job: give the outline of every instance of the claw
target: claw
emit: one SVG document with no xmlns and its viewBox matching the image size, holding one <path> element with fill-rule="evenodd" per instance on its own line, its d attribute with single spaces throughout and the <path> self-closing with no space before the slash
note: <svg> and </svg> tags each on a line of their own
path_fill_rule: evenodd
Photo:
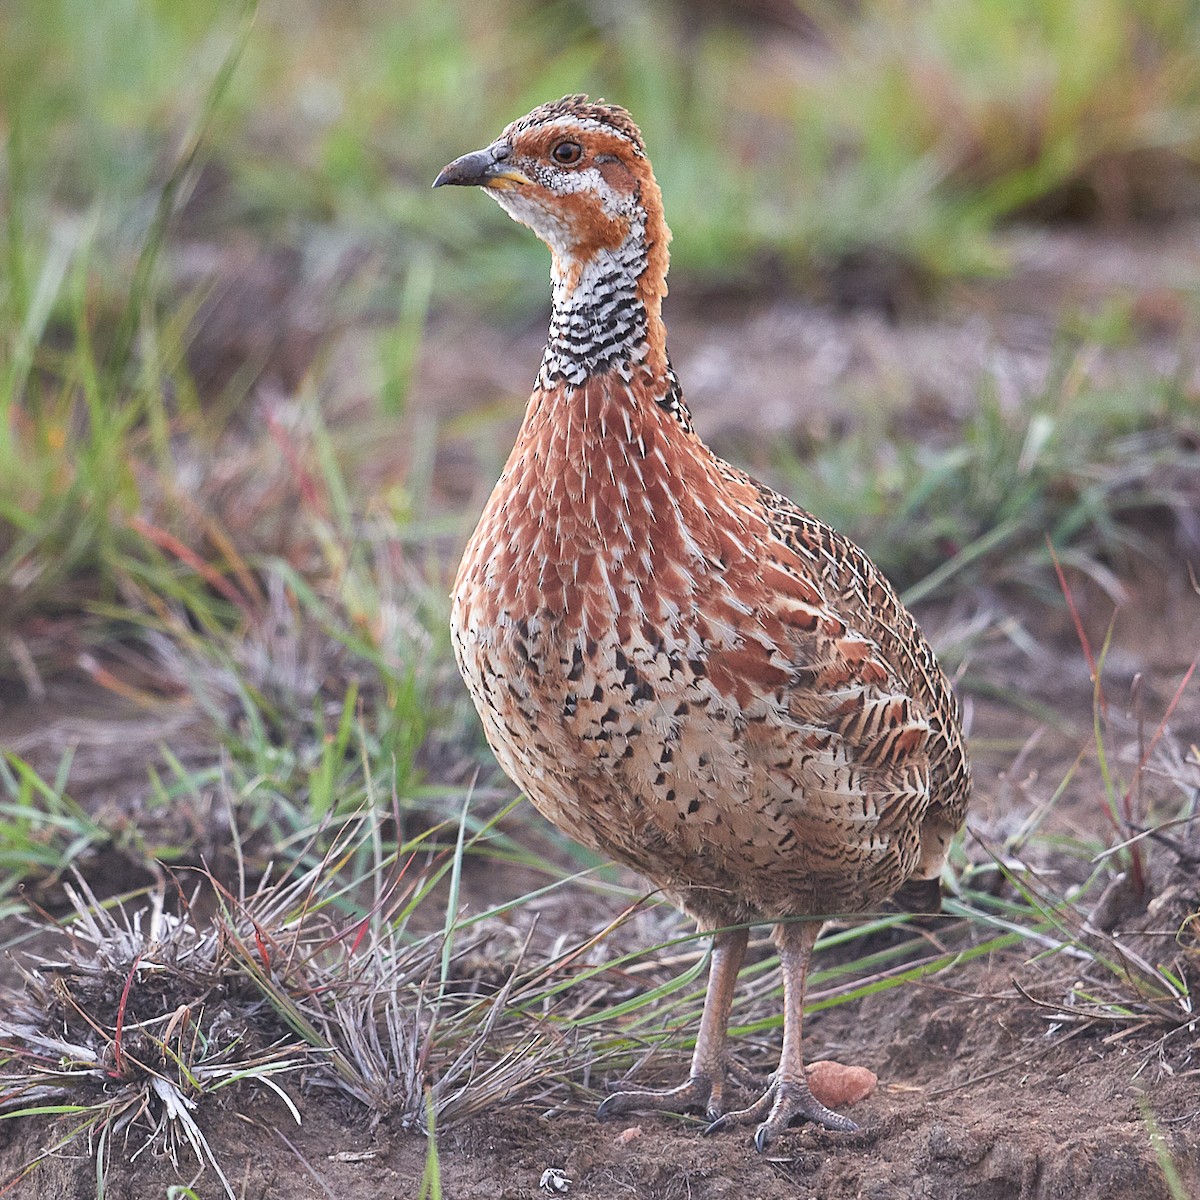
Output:
<svg viewBox="0 0 1200 1200">
<path fill-rule="evenodd" d="M 729 1067 L 725 1046 L 729 1013 L 734 988 L 749 934 L 745 927 L 736 927 L 715 933 L 705 1002 L 688 1080 L 677 1087 L 661 1091 L 630 1091 L 613 1093 L 597 1109 L 600 1118 L 638 1110 L 681 1112 L 699 1109 L 711 1121 L 719 1119 L 722 1113 L 726 1077 Z"/>
<path fill-rule="evenodd" d="M 769 1112 L 774 1101 L 774 1087 L 772 1086 L 757 1100 L 747 1108 L 723 1114 L 704 1130 L 706 1136 L 737 1125 L 753 1123 Z"/>
<path fill-rule="evenodd" d="M 613 1093 L 602 1102 L 597 1111 L 597 1117 L 601 1119 L 639 1110 L 683 1112 L 698 1108 L 705 1111 L 713 1091 L 713 1081 L 708 1075 L 693 1075 L 685 1083 L 673 1088 L 660 1091 L 627 1091 Z"/>
<path fill-rule="evenodd" d="M 754 1135 L 755 1148 L 761 1153 L 772 1140 L 785 1130 L 794 1117 L 802 1117 L 830 1130 L 840 1132 L 855 1132 L 859 1127 L 853 1120 L 831 1110 L 819 1102 L 804 1083 L 787 1082 L 779 1084 L 773 1083 L 755 1103 L 745 1109 L 725 1114 L 706 1128 L 705 1133 L 710 1134 L 738 1125 L 753 1124 L 765 1116 Z"/>
</svg>

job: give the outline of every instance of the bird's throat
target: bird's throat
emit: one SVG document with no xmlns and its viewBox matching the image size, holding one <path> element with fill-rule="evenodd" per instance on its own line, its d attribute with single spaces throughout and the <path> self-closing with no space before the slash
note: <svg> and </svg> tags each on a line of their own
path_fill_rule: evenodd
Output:
<svg viewBox="0 0 1200 1200">
<path fill-rule="evenodd" d="M 665 286 L 648 278 L 653 269 L 643 216 L 631 221 L 627 237 L 616 247 L 583 248 L 569 255 L 556 253 L 552 272 L 553 303 L 548 340 L 539 378 L 542 387 L 567 386 L 578 387 L 591 377 L 613 373 L 629 381 L 642 364 L 665 363 L 665 335 L 659 307 Z"/>
</svg>

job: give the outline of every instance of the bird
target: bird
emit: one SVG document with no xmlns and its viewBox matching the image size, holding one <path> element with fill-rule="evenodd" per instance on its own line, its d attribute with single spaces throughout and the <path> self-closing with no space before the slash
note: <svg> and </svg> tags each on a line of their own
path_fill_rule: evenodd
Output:
<svg viewBox="0 0 1200 1200">
<path fill-rule="evenodd" d="M 545 350 L 516 441 L 463 554 L 451 595 L 451 632 L 456 660 L 499 765 L 547 819 L 578 842 L 638 872 L 712 937 L 707 987 L 688 1078 L 668 1090 L 616 1090 L 601 1103 L 599 1116 L 645 1111 L 703 1112 L 709 1131 L 751 1125 L 760 1152 L 799 1117 L 834 1131 L 854 1131 L 856 1123 L 819 1102 L 806 1083 L 801 1040 L 806 980 L 813 945 L 827 916 L 869 913 L 896 893 L 937 900 L 948 848 L 966 816 L 971 780 L 959 702 L 932 649 L 889 581 L 855 542 L 717 455 L 699 437 L 668 355 L 663 314 L 670 234 L 643 135 L 624 107 L 571 94 L 514 119 L 490 145 L 449 162 L 432 184 L 480 187 L 551 250 L 552 307 Z M 752 924 L 771 923 L 783 981 L 783 1037 L 778 1067 L 752 1105 L 727 1109 L 729 1015 Z"/>
</svg>

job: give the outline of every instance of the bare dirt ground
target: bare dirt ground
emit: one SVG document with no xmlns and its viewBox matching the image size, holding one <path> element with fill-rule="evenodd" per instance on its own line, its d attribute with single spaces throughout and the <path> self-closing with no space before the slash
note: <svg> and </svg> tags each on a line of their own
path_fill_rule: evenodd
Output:
<svg viewBox="0 0 1200 1200">
<path fill-rule="evenodd" d="M 539 1184 L 548 1168 L 562 1171 L 569 1196 L 669 1200 L 810 1198 L 816 1200 L 1173 1200 L 1147 1128 L 1149 1111 L 1188 1196 L 1200 1197 L 1200 1030 L 1081 1020 L 1064 1010 L 1072 985 L 1070 959 L 1035 960 L 1030 946 L 1017 946 L 910 985 L 812 1014 L 806 1025 L 806 1055 L 867 1065 L 880 1076 L 877 1092 L 852 1111 L 862 1130 L 849 1136 L 798 1127 L 760 1157 L 742 1132 L 703 1137 L 701 1121 L 650 1116 L 600 1124 L 592 1114 L 605 1079 L 567 1091 L 553 1108 L 514 1100 L 438 1133 L 444 1194 L 457 1200 L 520 1200 L 550 1193 Z M 1186 295 L 1200 274 L 1200 242 L 1191 229 L 1144 241 L 1078 233 L 1014 235 L 1010 248 L 1018 269 L 1012 280 L 978 287 L 938 313 L 893 324 L 870 312 L 839 313 L 788 301 L 748 311 L 735 301 L 683 305 L 672 325 L 674 360 L 705 436 L 753 465 L 753 447 L 767 436 L 803 436 L 856 419 L 844 397 L 889 404 L 931 424 L 969 404 L 985 361 L 1014 389 L 1032 386 L 1047 368 L 1061 312 L 1126 299 L 1139 342 L 1097 356 L 1098 372 L 1136 354 L 1164 369 L 1196 370 L 1178 362 Z M 1048 801 L 1092 736 L 1092 685 L 1067 611 L 1011 597 L 977 592 L 919 613 L 934 641 L 987 607 L 994 626 L 1024 633 L 985 639 L 969 669 L 990 685 L 968 704 L 977 790 L 969 825 L 992 847 Z M 312 1095 L 302 1098 L 300 1127 L 280 1103 L 263 1096 L 197 1114 L 237 1196 L 399 1200 L 417 1196 L 428 1149 L 424 1138 Z M 67 744 L 78 747 L 73 795 L 92 809 L 120 805 L 143 784 L 145 764 L 163 739 L 204 751 L 203 725 L 182 698 L 147 716 L 67 673 L 38 706 L 10 698 L 0 710 L 0 744 L 51 764 Z M 491 405 L 498 447 L 517 418 L 540 347 L 540 329 L 502 332 L 444 318 L 430 332 L 413 407 L 444 428 L 434 484 L 446 508 L 478 506 L 495 449 L 455 432 L 455 419 Z M 1186 571 L 1198 552 L 1185 515 L 1156 534 L 1161 558 L 1121 581 L 1126 595 L 1105 670 L 1123 762 L 1137 761 L 1137 719 L 1123 713 L 1135 675 L 1153 727 L 1200 647 L 1200 603 Z M 1187 960 L 1195 972 L 1200 940 L 1186 919 L 1200 910 L 1199 836 L 1183 833 L 1175 850 L 1156 850 L 1151 904 L 1114 909 L 1115 930 L 1156 961 Z M 96 1195 L 96 1165 L 76 1144 L 3 1193 L 16 1197 L 90 1197 Z M 142 1200 L 188 1179 L 149 1150 L 130 1163 L 114 1153 L 108 1200 Z M 1094 831 L 1100 810 L 1096 766 L 1085 764 L 1070 781 L 1047 826 L 1063 835 Z M 27 1120 L 0 1123 L 0 1184 L 50 1144 L 63 1128 Z M 580 936 L 612 916 L 595 896 L 542 913 L 542 921 Z M 1181 747 L 1200 743 L 1200 702 L 1194 685 L 1172 715 L 1172 733 Z M 1100 641 L 1114 606 L 1098 589 L 1077 596 L 1092 638 Z M 674 1081 L 686 1059 L 662 1054 L 637 1075 L 646 1084 Z M 740 1046 L 747 1066 L 765 1073 L 772 1066 L 769 1038 Z M 942 945 L 968 947 L 970 931 L 949 921 L 930 932 Z M 493 875 L 465 894 L 468 906 L 489 900 L 507 882 Z M 1038 867 L 1078 873 L 1079 864 L 1044 850 Z M 204 1198 L 221 1193 L 211 1169 L 193 1185 Z M 100 863 L 96 869 L 118 890 L 125 865 Z M 352 335 L 337 352 L 355 361 Z M 969 836 L 968 852 L 979 862 L 985 853 Z"/>
<path fill-rule="evenodd" d="M 683 1200 L 690 1198 L 930 1200 L 1171 1199 L 1147 1138 L 1143 1105 L 1152 1109 L 1189 1195 L 1200 1195 L 1200 1090 L 1196 1076 L 1194 1036 L 1169 1042 L 1053 1021 L 1017 996 L 1015 981 L 1034 993 L 1062 994 L 1060 973 L 1051 988 L 1045 973 L 1014 954 L 943 974 L 937 980 L 817 1014 L 808 1021 L 809 1054 L 827 1053 L 872 1067 L 882 1080 L 876 1094 L 853 1110 L 861 1131 L 853 1136 L 798 1128 L 760 1157 L 742 1133 L 703 1137 L 701 1121 L 648 1117 L 598 1123 L 589 1100 L 566 1100 L 552 1110 L 514 1102 L 452 1127 L 439 1137 L 444 1194 L 450 1197 L 532 1200 L 547 1169 L 558 1169 L 570 1182 L 568 1195 Z M 369 1130 L 359 1112 L 309 1098 L 299 1128 L 281 1103 L 259 1096 L 239 1107 L 209 1110 L 200 1120 L 239 1198 L 346 1196 L 347 1200 L 404 1200 L 416 1196 L 425 1164 L 425 1138 L 386 1127 Z M 49 1160 L 11 1195 L 76 1198 L 95 1196 L 95 1165 L 79 1146 Z M 105 1194 L 116 1200 L 137 1200 L 158 1194 L 177 1177 L 170 1164 L 147 1153 L 126 1165 L 117 1154 Z M 29 1121 L 0 1130 L 0 1162 L 8 1169 L 45 1148 L 47 1130 Z M 1194 877 L 1149 916 L 1165 928 L 1177 913 L 1200 902 Z M 650 1082 L 671 1080 L 671 1064 L 663 1062 L 643 1077 Z M 197 1184 L 201 1196 L 219 1194 L 211 1170 Z"/>
</svg>

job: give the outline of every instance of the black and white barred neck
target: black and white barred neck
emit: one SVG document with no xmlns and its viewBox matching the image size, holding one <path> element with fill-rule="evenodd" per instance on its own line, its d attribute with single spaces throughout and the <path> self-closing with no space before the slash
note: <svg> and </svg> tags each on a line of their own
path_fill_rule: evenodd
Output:
<svg viewBox="0 0 1200 1200">
<path fill-rule="evenodd" d="M 537 388 L 574 390 L 593 377 L 607 375 L 637 385 L 638 394 L 657 403 L 689 430 L 691 423 L 679 383 L 665 355 L 659 304 L 666 287 L 646 274 L 666 270 L 665 246 L 670 234 L 662 220 L 657 184 L 647 166 L 640 176 L 636 165 L 646 160 L 641 135 L 623 108 L 588 102 L 585 96 L 570 96 L 539 108 L 509 126 L 489 151 L 506 169 L 488 193 L 510 216 L 533 229 L 553 251 L 553 305 L 547 344 L 537 379 Z M 576 165 L 562 166 L 545 152 L 558 136 L 571 142 L 598 133 L 613 135 L 626 145 L 623 150 L 606 143 Z M 535 131 L 540 140 L 530 147 L 527 137 Z M 619 243 L 608 237 L 616 229 L 622 230 Z M 646 204 L 653 206 L 657 218 L 651 221 Z"/>
<path fill-rule="evenodd" d="M 580 267 L 572 264 L 570 272 L 556 265 L 553 275 L 553 303 L 548 340 L 538 379 L 539 386 L 580 385 L 590 376 L 615 371 L 628 381 L 635 366 L 645 361 L 648 354 L 648 315 L 638 290 L 638 280 L 648 265 L 644 218 L 635 218 L 625 241 L 613 251 L 599 251 Z"/>
<path fill-rule="evenodd" d="M 637 285 L 647 266 L 648 251 L 645 239 L 645 218 L 633 221 L 628 238 L 614 251 L 598 252 L 584 265 L 572 283 L 563 271 L 553 272 L 553 304 L 547 344 L 537 378 L 537 386 L 544 390 L 556 387 L 576 388 L 591 376 L 613 373 L 628 383 L 649 355 L 649 319 Z M 664 377 L 652 398 L 687 429 L 693 428 L 678 378 L 668 360 Z"/>
</svg>

